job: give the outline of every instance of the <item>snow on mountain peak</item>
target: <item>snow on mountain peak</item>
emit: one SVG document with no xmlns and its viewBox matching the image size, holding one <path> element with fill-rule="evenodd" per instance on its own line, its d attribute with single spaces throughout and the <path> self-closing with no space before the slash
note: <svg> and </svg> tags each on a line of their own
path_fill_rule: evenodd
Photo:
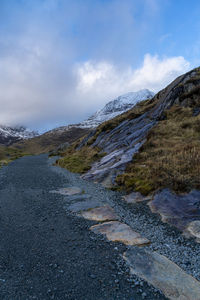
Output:
<svg viewBox="0 0 200 300">
<path fill-rule="evenodd" d="M 3 144 L 8 145 L 13 143 L 22 139 L 27 139 L 32 138 L 38 135 L 38 133 L 34 131 L 32 131 L 28 129 L 23 126 L 18 126 L 12 127 L 10 126 L 0 125 L 0 144 Z"/>
<path fill-rule="evenodd" d="M 143 100 L 151 99 L 154 95 L 155 94 L 147 89 L 143 89 L 136 92 L 130 92 L 123 95 L 119 96 L 115 99 L 109 102 L 101 109 L 91 116 L 86 120 L 78 124 L 73 124 L 65 126 L 62 126 L 51 130 L 47 133 L 58 132 L 63 132 L 68 130 L 73 127 L 82 128 L 94 128 L 101 124 L 102 123 L 115 117 L 118 115 L 123 113 L 130 109 L 139 102 Z"/>
<path fill-rule="evenodd" d="M 99 110 L 93 115 L 86 120 L 82 122 L 82 123 L 78 125 L 83 128 L 95 127 L 102 123 L 103 122 L 113 118 L 118 115 L 125 112 L 130 109 L 139 102 L 143 100 L 150 99 L 154 96 L 154 93 L 148 90 L 149 89 L 144 89 L 136 92 L 130 92 L 123 95 L 119 96 L 115 99 L 107 103 L 103 108 Z"/>
</svg>

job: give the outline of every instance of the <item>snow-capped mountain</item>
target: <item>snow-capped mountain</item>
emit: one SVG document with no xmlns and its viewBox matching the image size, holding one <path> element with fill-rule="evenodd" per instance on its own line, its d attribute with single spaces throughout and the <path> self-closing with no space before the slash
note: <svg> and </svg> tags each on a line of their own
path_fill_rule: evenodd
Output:
<svg viewBox="0 0 200 300">
<path fill-rule="evenodd" d="M 0 144 L 9 145 L 13 143 L 23 139 L 27 139 L 32 138 L 38 135 L 38 133 L 34 131 L 31 131 L 22 126 L 18 126 L 14 127 L 8 126 L 0 125 Z"/>
<path fill-rule="evenodd" d="M 73 127 L 80 128 L 94 128 L 101 124 L 102 123 L 115 117 L 118 115 L 123 113 L 130 109 L 139 102 L 143 100 L 150 99 L 154 96 L 154 93 L 148 90 L 149 89 L 144 89 L 136 92 L 130 92 L 126 94 L 120 96 L 113 100 L 109 102 L 101 109 L 91 116 L 86 120 L 78 124 L 75 124 L 64 126 L 59 127 L 49 131 L 48 133 L 51 134 L 54 132 L 60 133 L 70 129 Z"/>
<path fill-rule="evenodd" d="M 147 89 L 144 89 L 136 92 L 130 92 L 126 94 L 122 95 L 111 101 L 106 104 L 103 108 L 99 110 L 93 115 L 86 120 L 79 124 L 80 127 L 85 128 L 97 127 L 100 124 L 108 120 L 113 118 L 118 115 L 123 113 L 130 109 L 140 101 L 152 98 L 155 94 Z"/>
</svg>

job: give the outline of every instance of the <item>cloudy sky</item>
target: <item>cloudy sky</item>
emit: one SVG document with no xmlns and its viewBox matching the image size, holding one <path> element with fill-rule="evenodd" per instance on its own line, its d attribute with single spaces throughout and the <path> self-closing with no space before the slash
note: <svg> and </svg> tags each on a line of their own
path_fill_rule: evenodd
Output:
<svg viewBox="0 0 200 300">
<path fill-rule="evenodd" d="M 146 88 L 156 92 L 164 87 L 179 75 L 200 64 L 200 0 L 194 0 L 53 0 L 0 0 L 0 123 L 12 125 L 17 124 L 23 124 L 31 128 L 42 130 L 48 129 L 61 125 L 77 122 L 83 120 L 110 100 L 121 94 Z"/>
</svg>

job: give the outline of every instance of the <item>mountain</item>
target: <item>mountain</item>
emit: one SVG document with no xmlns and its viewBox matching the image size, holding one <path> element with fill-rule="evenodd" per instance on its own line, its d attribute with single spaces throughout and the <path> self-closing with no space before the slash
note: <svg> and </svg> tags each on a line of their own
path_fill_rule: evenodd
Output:
<svg viewBox="0 0 200 300">
<path fill-rule="evenodd" d="M 53 133 L 57 132 L 59 134 L 65 131 L 75 127 L 78 128 L 94 128 L 98 126 L 102 123 L 115 117 L 125 112 L 131 108 L 139 102 L 147 99 L 151 99 L 154 95 L 155 94 L 147 89 L 144 89 L 136 92 L 130 92 L 126 94 L 120 96 L 113 100 L 112 100 L 106 104 L 103 108 L 99 110 L 87 119 L 80 123 L 64 126 L 63 126 L 50 130 L 49 133 Z"/>
<path fill-rule="evenodd" d="M 98 111 L 88 119 L 82 122 L 82 123 L 63 126 L 53 129 L 39 136 L 37 136 L 29 140 L 22 140 L 18 143 L 13 145 L 21 149 L 26 152 L 33 154 L 42 153 L 52 151 L 58 147 L 62 144 L 71 143 L 94 130 L 97 126 L 106 120 L 112 119 L 113 117 L 118 115 L 126 111 L 132 107 L 137 103 L 145 99 L 149 99 L 153 97 L 153 93 L 146 89 L 135 92 L 131 92 L 127 94 L 120 96 L 106 104 L 105 107 Z"/>
<path fill-rule="evenodd" d="M 92 128 L 96 127 L 102 123 L 117 116 L 118 115 L 125 112 L 131 108 L 135 105 L 140 101 L 148 99 L 151 99 L 154 95 L 155 94 L 147 89 L 144 89 L 136 92 L 130 92 L 126 94 L 122 95 L 111 101 L 106 104 L 103 108 L 99 110 L 94 114 L 86 120 L 79 124 L 77 125 L 84 128 L 88 127 L 86 128 Z"/>
<path fill-rule="evenodd" d="M 34 131 L 31 131 L 22 126 L 18 126 L 14 127 L 8 126 L 0 125 L 0 144 L 5 145 L 9 145 L 20 140 L 33 138 L 34 137 L 38 135 L 38 133 Z"/>
<path fill-rule="evenodd" d="M 151 200 L 150 206 L 153 211 L 161 214 L 164 221 L 167 221 L 180 229 L 186 230 L 188 225 L 192 222 L 200 219 L 200 95 L 200 68 L 197 68 L 179 77 L 149 100 L 139 102 L 133 108 L 118 116 L 101 124 L 79 142 L 74 144 L 62 153 L 62 158 L 57 161 L 58 165 L 66 168 L 73 172 L 83 173 L 83 178 L 104 184 L 104 185 L 131 193 L 133 202 L 146 197 Z M 200 232 L 200 221 L 195 224 Z"/>
</svg>

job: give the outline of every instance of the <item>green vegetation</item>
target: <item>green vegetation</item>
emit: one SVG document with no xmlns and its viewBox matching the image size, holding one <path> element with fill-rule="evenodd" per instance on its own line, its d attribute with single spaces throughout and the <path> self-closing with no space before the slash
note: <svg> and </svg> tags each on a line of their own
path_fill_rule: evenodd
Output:
<svg viewBox="0 0 200 300">
<path fill-rule="evenodd" d="M 200 189 L 200 115 L 193 117 L 191 108 L 185 108 L 178 106 L 173 106 L 171 109 L 166 111 L 165 114 L 166 119 L 160 122 L 149 132 L 146 143 L 144 144 L 139 153 L 135 155 L 132 162 L 127 167 L 125 173 L 117 177 L 117 183 L 122 190 L 125 186 L 126 191 L 138 191 L 145 195 L 149 194 L 159 188 L 163 188 L 167 187 L 179 192 L 186 192 L 194 188 Z"/>
<path fill-rule="evenodd" d="M 1 147 L 0 145 L 0 167 L 4 166 L 2 165 L 6 165 L 10 162 L 14 160 L 23 156 L 28 155 L 28 154 L 16 148 L 9 146 L 11 147 L 7 147 L 2 145 Z"/>
<path fill-rule="evenodd" d="M 60 166 L 61 167 L 65 168 L 72 172 L 77 173 L 84 173 L 88 171 L 91 167 L 92 163 L 93 163 L 101 158 L 106 154 L 104 153 L 100 153 L 100 149 L 95 147 L 86 147 L 88 146 L 83 147 L 79 150 L 75 149 L 77 143 L 76 143 L 69 147 L 65 153 L 62 153 L 62 158 L 58 160 L 57 160 L 56 164 Z"/>
</svg>

